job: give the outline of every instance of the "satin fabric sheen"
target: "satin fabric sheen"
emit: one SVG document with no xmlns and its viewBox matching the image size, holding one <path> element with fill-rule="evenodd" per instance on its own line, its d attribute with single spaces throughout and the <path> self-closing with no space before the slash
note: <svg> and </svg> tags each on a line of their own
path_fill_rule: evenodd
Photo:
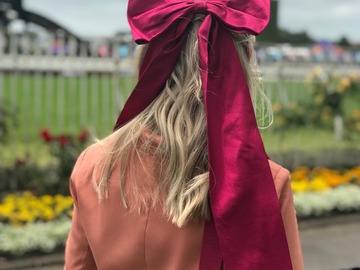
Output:
<svg viewBox="0 0 360 270">
<path fill-rule="evenodd" d="M 128 17 L 134 40 L 138 43 L 150 43 L 140 69 L 138 83 L 125 105 L 117 121 L 115 129 L 119 128 L 145 109 L 159 94 L 163 89 L 166 81 L 174 68 L 186 36 L 186 29 L 196 13 L 207 15 L 200 27 L 198 36 L 201 74 L 207 117 L 210 181 L 210 201 L 213 218 L 205 224 L 203 244 L 200 263 L 200 270 L 219 270 L 223 261 L 226 270 L 261 270 L 266 269 L 287 270 L 292 269 L 290 257 L 279 205 L 266 154 L 258 129 L 244 72 L 231 37 L 230 31 L 241 33 L 259 34 L 265 27 L 269 19 L 269 0 L 197 1 L 129 0 Z"/>
</svg>

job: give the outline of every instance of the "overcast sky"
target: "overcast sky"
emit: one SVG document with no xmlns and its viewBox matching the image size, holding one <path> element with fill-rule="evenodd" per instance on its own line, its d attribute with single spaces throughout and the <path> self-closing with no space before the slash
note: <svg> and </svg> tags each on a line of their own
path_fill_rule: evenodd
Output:
<svg viewBox="0 0 360 270">
<path fill-rule="evenodd" d="M 336 40 L 343 36 L 347 36 L 351 41 L 360 43 L 360 0 L 279 0 L 279 23 L 280 27 L 291 31 L 306 31 L 313 37 L 317 39 L 329 39 Z M 112 35 L 119 30 L 128 30 L 126 15 L 127 0 L 30 0 L 24 0 L 24 5 L 26 9 L 37 12 L 52 19 L 68 28 L 75 33 L 83 37 Z"/>
</svg>

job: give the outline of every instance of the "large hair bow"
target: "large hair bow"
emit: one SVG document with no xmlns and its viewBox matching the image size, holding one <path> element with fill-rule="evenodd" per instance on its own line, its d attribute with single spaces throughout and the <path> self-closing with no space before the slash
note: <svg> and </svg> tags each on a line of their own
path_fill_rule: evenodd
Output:
<svg viewBox="0 0 360 270">
<path fill-rule="evenodd" d="M 163 89 L 167 80 L 174 68 L 186 36 L 186 29 L 196 14 L 204 14 L 205 18 L 198 31 L 200 65 L 207 119 L 208 144 L 210 176 L 210 201 L 212 212 L 212 219 L 205 223 L 204 237 L 200 263 L 200 270 L 219 270 L 223 262 L 227 270 L 287 270 L 292 269 L 280 208 L 267 158 L 258 129 L 247 83 L 244 72 L 231 36 L 231 31 L 241 33 L 258 34 L 268 25 L 270 0 L 210 0 L 206 1 L 196 0 L 129 0 L 128 11 L 128 18 L 134 39 L 138 43 L 150 43 L 140 69 L 138 83 L 125 105 L 117 121 L 115 129 L 119 128 L 146 108 L 159 94 Z"/>
</svg>

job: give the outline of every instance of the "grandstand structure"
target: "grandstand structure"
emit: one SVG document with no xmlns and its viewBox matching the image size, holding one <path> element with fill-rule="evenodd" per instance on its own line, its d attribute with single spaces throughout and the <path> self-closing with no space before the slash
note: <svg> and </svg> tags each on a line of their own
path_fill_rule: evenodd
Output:
<svg viewBox="0 0 360 270">
<path fill-rule="evenodd" d="M 129 57 L 134 49 L 134 45 L 129 38 L 130 33 L 120 32 L 114 36 L 98 40 L 84 39 L 74 33 L 71 30 L 43 14 L 40 14 L 27 9 L 23 0 L 0 0 L 0 76 L 2 71 L 9 72 L 23 71 L 30 72 L 54 72 L 59 73 L 63 72 L 80 73 L 97 72 L 110 73 L 115 71 L 118 72 L 133 73 L 131 59 L 124 59 Z M 17 21 L 21 21 L 24 26 L 24 30 L 17 32 L 11 31 L 11 24 Z M 33 31 L 32 24 L 44 30 L 46 38 L 40 39 L 37 30 Z"/>
<path fill-rule="evenodd" d="M 36 13 L 29 10 L 24 9 L 23 4 L 23 0 L 0 0 L 0 25 L 4 30 L 9 23 L 15 19 L 23 20 L 26 24 L 31 23 L 42 27 L 48 31 L 52 33 L 56 33 L 60 31 L 66 36 L 73 38 L 80 42 L 82 41 L 78 36 L 65 27 L 41 14 Z"/>
</svg>

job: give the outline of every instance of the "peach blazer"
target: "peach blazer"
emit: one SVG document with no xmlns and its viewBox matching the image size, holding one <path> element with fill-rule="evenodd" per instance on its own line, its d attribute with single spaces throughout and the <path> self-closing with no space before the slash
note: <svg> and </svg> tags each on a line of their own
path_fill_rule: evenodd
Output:
<svg viewBox="0 0 360 270">
<path fill-rule="evenodd" d="M 91 178 L 94 166 L 100 152 L 104 150 L 100 144 L 93 144 L 80 155 L 74 167 L 70 182 L 70 188 L 74 203 L 74 210 L 71 230 L 67 240 L 65 256 L 65 270 L 93 270 L 97 269 L 102 270 L 197 270 L 199 267 L 204 221 L 190 223 L 180 228 L 172 224 L 163 214 L 160 206 L 142 214 L 137 211 L 130 212 L 123 207 L 120 195 L 119 181 L 116 172 L 111 176 L 109 192 L 109 198 L 99 203 L 97 196 L 93 189 Z M 303 270 L 302 255 L 290 181 L 289 172 L 285 169 L 271 161 L 269 161 L 280 205 L 291 257 L 294 270 Z M 139 164 L 132 164 L 136 170 L 137 180 L 142 181 L 149 179 L 155 180 L 155 176 L 145 172 L 143 166 Z M 151 168 L 151 157 L 145 160 L 145 166 Z"/>
</svg>

